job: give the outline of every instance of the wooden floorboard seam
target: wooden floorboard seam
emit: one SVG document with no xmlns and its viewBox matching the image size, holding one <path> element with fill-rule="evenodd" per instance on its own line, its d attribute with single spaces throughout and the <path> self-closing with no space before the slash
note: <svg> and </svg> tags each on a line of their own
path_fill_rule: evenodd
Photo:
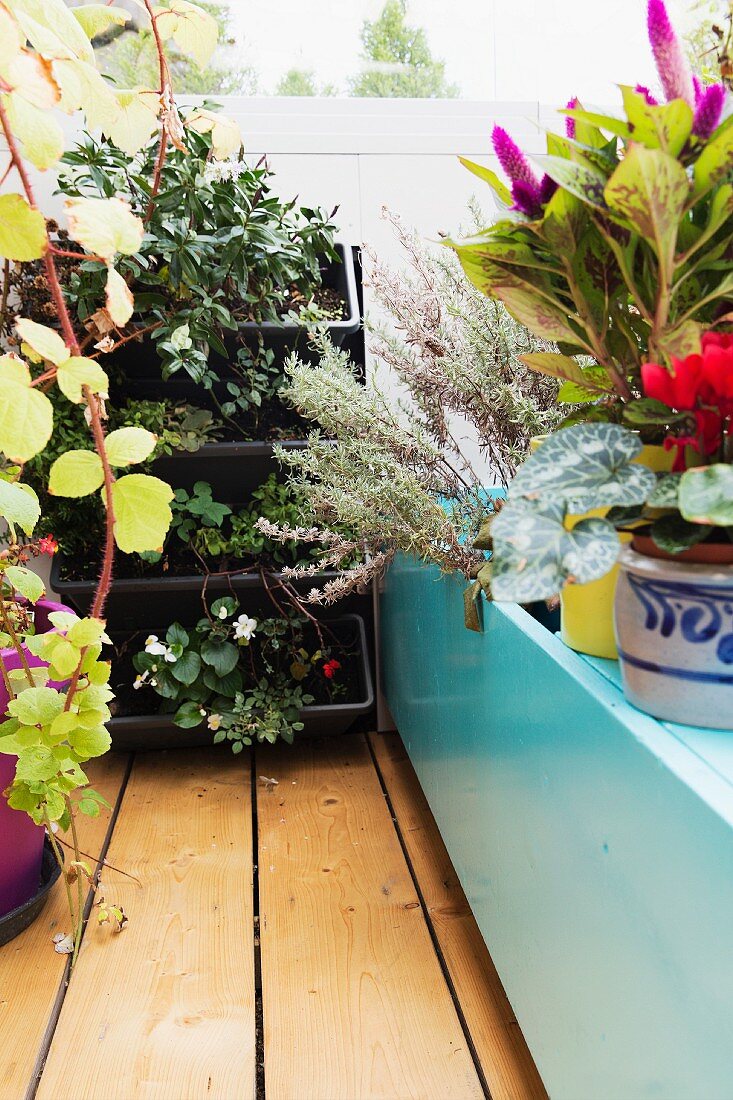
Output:
<svg viewBox="0 0 733 1100">
<path fill-rule="evenodd" d="M 491 1094 L 485 1074 L 452 977 L 437 935 L 425 896 L 419 881 L 397 817 L 387 785 L 369 736 L 364 736 L 372 762 L 386 801 L 396 835 L 404 856 L 407 867 L 420 903 L 432 944 L 452 1001 L 482 1088 L 487 1100 L 491 1100 Z"/>
<path fill-rule="evenodd" d="M 254 954 L 255 1004 L 255 1022 L 256 1100 L 265 1100 L 266 1092 L 266 1073 L 264 1043 L 264 1021 L 262 997 L 262 977 L 260 921 L 259 870 L 259 836 L 257 790 L 258 777 L 257 770 L 257 750 L 253 747 L 250 775 L 251 793 L 252 833 L 253 944 Z"/>
<path fill-rule="evenodd" d="M 40 1045 L 38 1054 L 25 1095 L 24 1100 L 35 1100 L 51 1044 L 53 1040 L 69 985 L 71 962 L 70 956 L 61 979 L 54 1004 Z M 135 754 L 131 753 L 128 757 L 125 773 L 121 782 L 96 865 L 94 874 L 95 882 L 101 874 L 117 822 L 127 786 L 132 772 Z M 94 891 L 89 888 L 84 908 L 84 923 L 82 935 L 83 941 L 94 900 Z"/>
</svg>

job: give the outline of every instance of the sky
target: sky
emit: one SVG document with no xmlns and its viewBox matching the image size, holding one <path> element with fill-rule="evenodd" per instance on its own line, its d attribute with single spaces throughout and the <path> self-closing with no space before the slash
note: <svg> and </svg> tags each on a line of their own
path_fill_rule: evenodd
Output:
<svg viewBox="0 0 733 1100">
<path fill-rule="evenodd" d="M 589 103 L 612 103 L 616 98 L 615 83 L 656 82 L 646 38 L 645 20 L 646 0 L 408 0 L 408 20 L 425 28 L 434 56 L 445 60 L 448 79 L 460 85 L 462 98 L 497 100 L 539 100 L 546 104 L 564 101 L 577 92 Z M 230 0 L 237 55 L 256 68 L 263 91 L 272 93 L 281 75 L 291 67 L 314 69 L 320 82 L 343 86 L 347 77 L 358 70 L 359 34 L 364 19 L 378 16 L 384 0 Z M 669 0 L 669 8 L 681 29 L 691 22 L 692 0 Z"/>
</svg>

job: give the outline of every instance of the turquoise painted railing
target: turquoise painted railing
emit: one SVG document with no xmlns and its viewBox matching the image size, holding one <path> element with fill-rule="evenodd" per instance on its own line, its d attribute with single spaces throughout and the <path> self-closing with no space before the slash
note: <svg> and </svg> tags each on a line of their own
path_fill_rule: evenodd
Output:
<svg viewBox="0 0 733 1100">
<path fill-rule="evenodd" d="M 388 572 L 382 603 L 383 672 L 386 696 L 525 1036 L 553 1100 L 729 1100 L 733 1095 L 733 735 L 662 724 L 627 705 L 615 680 L 615 664 L 581 659 L 516 605 L 485 606 L 485 633 L 471 633 L 463 626 L 462 582 L 404 558 Z"/>
</svg>

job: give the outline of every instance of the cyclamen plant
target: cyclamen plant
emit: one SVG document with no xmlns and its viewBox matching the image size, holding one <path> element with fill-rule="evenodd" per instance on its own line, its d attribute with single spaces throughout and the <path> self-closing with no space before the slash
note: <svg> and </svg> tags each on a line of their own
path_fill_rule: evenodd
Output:
<svg viewBox="0 0 733 1100">
<path fill-rule="evenodd" d="M 566 584 L 592 582 L 607 573 L 616 562 L 620 546 L 617 529 L 648 532 L 657 547 L 668 554 L 681 554 L 707 539 L 733 541 L 733 334 L 704 333 L 701 352 L 673 362 L 673 373 L 658 363 L 642 365 L 642 387 L 668 425 L 663 446 L 676 454 L 672 473 L 655 474 L 638 461 L 643 447 L 639 435 L 617 424 L 574 425 L 551 435 L 521 467 L 511 485 L 508 501 L 491 523 L 491 589 L 494 599 L 524 602 L 551 597 Z M 570 525 L 567 518 L 600 507 L 611 508 L 606 516 L 587 516 Z"/>
<path fill-rule="evenodd" d="M 84 881 L 94 879 L 79 850 L 75 813 L 98 814 L 101 798 L 90 790 L 83 764 L 109 749 L 110 664 L 100 659 L 105 636 L 104 609 L 111 582 L 115 548 L 141 552 L 160 546 L 170 525 L 172 489 L 158 478 L 138 473 L 118 473 L 150 456 L 157 436 L 141 427 L 124 427 L 105 435 L 104 405 L 108 378 L 96 358 L 85 356 L 61 288 L 56 261 L 65 257 L 94 262 L 105 268 L 105 309 L 113 325 L 126 324 L 135 308 L 131 292 L 116 267 L 120 256 L 132 255 L 140 248 L 146 226 L 120 198 L 76 198 L 65 203 L 68 235 L 81 249 L 73 252 L 52 239 L 36 199 L 27 163 L 42 171 L 57 164 L 64 150 L 63 132 L 54 111 L 83 112 L 88 126 L 100 128 L 132 153 L 157 131 L 160 145 L 150 191 L 154 203 L 169 142 L 180 147 L 182 126 L 173 98 L 162 42 L 169 38 L 204 62 L 216 43 L 216 27 L 209 15 L 186 0 L 166 0 L 154 8 L 150 0 L 140 0 L 150 19 L 158 49 L 160 84 L 156 89 L 113 90 L 96 69 L 91 38 L 128 19 L 127 13 L 101 4 L 69 10 L 63 0 L 8 0 L 0 5 L 0 123 L 9 155 L 2 180 L 17 178 L 19 190 L 0 195 L 0 252 L 8 262 L 41 261 L 58 320 L 58 331 L 21 317 L 14 323 L 21 351 L 0 356 L 0 514 L 8 526 L 7 546 L 0 559 L 3 582 L 3 627 L 21 665 L 16 676 L 0 661 L 0 672 L 9 700 L 6 719 L 0 726 L 0 751 L 18 757 L 14 781 L 6 793 L 9 804 L 46 827 L 60 863 L 62 858 L 54 827 L 72 829 L 74 856 L 65 874 L 73 932 L 60 948 L 77 954 L 83 929 Z M 22 481 L 24 464 L 45 449 L 54 432 L 53 407 L 48 393 L 56 385 L 71 402 L 84 405 L 93 448 L 66 451 L 57 458 L 50 469 L 49 492 L 75 499 L 101 490 L 105 511 L 104 549 L 99 582 L 88 618 L 61 612 L 49 616 L 54 629 L 37 636 L 29 617 L 19 632 L 6 608 L 36 603 L 43 594 L 43 583 L 26 567 L 28 544 L 41 515 L 36 493 Z M 48 667 L 30 668 L 27 652 L 42 659 Z M 203 113 L 193 120 L 199 127 L 216 125 Z M 115 907 L 99 909 L 105 922 Z"/>
<path fill-rule="evenodd" d="M 733 118 L 728 91 L 721 83 L 703 88 L 692 75 L 661 0 L 648 0 L 648 32 L 666 102 L 659 103 L 645 86 L 622 87 L 623 115 L 607 115 L 585 109 L 576 97 L 565 107 L 566 134 L 548 134 L 543 177 L 536 173 L 508 133 L 497 126 L 493 134 L 494 150 L 509 181 L 508 186 L 487 168 L 464 160 L 469 169 L 489 183 L 504 212 L 497 223 L 470 238 L 445 242 L 455 249 L 469 278 L 486 294 L 504 302 L 510 313 L 538 336 L 556 342 L 559 350 L 525 355 L 525 364 L 562 381 L 559 402 L 585 406 L 571 420 L 621 421 L 644 430 L 659 423 L 645 404 L 634 402 L 641 394 L 641 365 L 651 359 L 669 369 L 672 359 L 699 352 L 701 333 L 725 315 L 733 290 L 730 262 L 733 239 Z"/>
</svg>

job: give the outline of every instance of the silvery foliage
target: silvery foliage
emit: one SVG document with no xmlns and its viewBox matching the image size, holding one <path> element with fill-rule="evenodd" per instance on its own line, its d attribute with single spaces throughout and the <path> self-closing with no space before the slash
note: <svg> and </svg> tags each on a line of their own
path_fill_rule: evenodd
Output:
<svg viewBox="0 0 733 1100">
<path fill-rule="evenodd" d="M 561 430 L 546 440 L 520 468 L 510 487 L 508 502 L 493 522 L 492 593 L 496 600 L 522 602 L 550 598 L 568 582 L 587 583 L 605 575 L 615 564 L 620 546 L 615 526 L 602 516 L 587 516 L 569 524 L 568 517 L 594 509 L 607 509 L 615 506 L 630 507 L 643 504 L 656 487 L 656 475 L 644 465 L 634 462 L 643 449 L 638 435 L 614 424 L 581 424 Z"/>
</svg>

